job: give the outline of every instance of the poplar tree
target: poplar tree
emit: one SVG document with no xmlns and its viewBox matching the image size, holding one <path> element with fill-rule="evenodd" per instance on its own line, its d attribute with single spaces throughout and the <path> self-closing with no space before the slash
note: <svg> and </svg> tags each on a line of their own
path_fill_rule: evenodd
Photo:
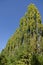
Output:
<svg viewBox="0 0 43 65">
<path fill-rule="evenodd" d="M 0 55 L 0 64 L 3 65 L 43 65 L 43 24 L 42 23 L 40 14 L 38 10 L 34 4 L 30 4 L 27 8 L 27 12 L 25 14 L 20 20 L 19 29 L 18 27 L 16 31 L 13 35 L 8 41 L 7 45 L 6 45 L 5 49 L 3 49 Z"/>
</svg>

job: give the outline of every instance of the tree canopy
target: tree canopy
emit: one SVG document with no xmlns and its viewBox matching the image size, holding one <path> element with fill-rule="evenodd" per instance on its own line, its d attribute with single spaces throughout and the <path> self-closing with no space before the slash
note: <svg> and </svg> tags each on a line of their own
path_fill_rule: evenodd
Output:
<svg viewBox="0 0 43 65">
<path fill-rule="evenodd" d="M 0 55 L 0 65 L 43 65 L 43 24 L 42 23 L 40 14 L 38 10 L 34 4 L 30 4 L 27 9 L 27 11 L 24 16 L 20 19 L 20 22 L 19 27 L 13 35 L 8 41 L 7 45 L 6 46 L 2 51 Z"/>
</svg>

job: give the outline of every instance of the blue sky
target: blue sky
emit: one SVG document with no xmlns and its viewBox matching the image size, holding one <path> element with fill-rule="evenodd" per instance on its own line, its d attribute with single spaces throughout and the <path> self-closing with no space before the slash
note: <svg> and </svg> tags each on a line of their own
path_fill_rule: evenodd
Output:
<svg viewBox="0 0 43 65">
<path fill-rule="evenodd" d="M 0 0 L 0 52 L 6 45 L 8 40 L 13 34 L 16 30 L 17 27 L 18 29 L 20 19 L 25 13 L 27 9 L 27 7 L 30 3 L 34 3 L 38 9 L 41 15 L 42 22 L 43 20 L 43 0 Z"/>
</svg>

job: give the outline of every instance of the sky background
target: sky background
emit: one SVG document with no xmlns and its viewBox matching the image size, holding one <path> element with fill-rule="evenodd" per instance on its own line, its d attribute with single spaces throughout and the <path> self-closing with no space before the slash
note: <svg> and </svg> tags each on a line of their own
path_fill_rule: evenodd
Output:
<svg viewBox="0 0 43 65">
<path fill-rule="evenodd" d="M 43 0 L 0 0 L 0 52 L 6 45 L 8 40 L 13 34 L 15 32 L 19 25 L 20 19 L 23 15 L 24 17 L 24 15 L 27 10 L 27 6 L 31 3 L 35 4 L 39 11 L 41 15 L 42 23 L 43 21 Z"/>
</svg>

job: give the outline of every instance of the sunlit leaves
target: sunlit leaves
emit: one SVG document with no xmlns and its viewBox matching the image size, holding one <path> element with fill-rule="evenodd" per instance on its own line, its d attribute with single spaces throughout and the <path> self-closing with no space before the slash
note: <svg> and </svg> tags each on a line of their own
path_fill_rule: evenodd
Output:
<svg viewBox="0 0 43 65">
<path fill-rule="evenodd" d="M 20 24 L 18 28 L 17 27 L 16 31 L 11 37 L 8 41 L 8 42 L 4 50 L 1 52 L 0 57 L 0 64 L 3 65 L 43 65 L 43 24 L 41 22 L 41 18 L 40 14 L 38 10 L 34 4 L 30 4 L 28 7 L 27 11 L 24 16 L 20 19 Z M 40 49 L 40 53 L 39 54 L 39 50 L 37 49 Z M 39 44 L 40 46 L 41 47 L 38 46 Z M 38 48 L 38 47 L 39 47 L 40 48 Z"/>
</svg>

